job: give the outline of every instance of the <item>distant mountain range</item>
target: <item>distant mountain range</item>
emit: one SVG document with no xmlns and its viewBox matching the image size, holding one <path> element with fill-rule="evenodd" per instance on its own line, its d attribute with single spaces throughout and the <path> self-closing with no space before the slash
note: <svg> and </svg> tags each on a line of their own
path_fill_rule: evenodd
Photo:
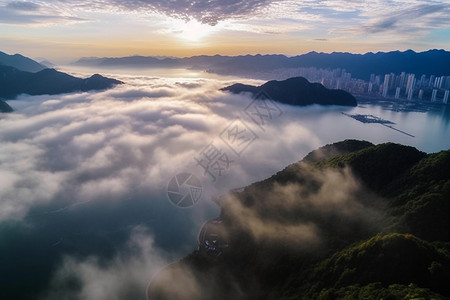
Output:
<svg viewBox="0 0 450 300">
<path fill-rule="evenodd" d="M 450 75 L 450 52 L 443 50 L 431 50 L 417 53 L 411 50 L 399 51 L 356 54 L 336 52 L 330 53 L 323 53 L 311 52 L 306 54 L 290 57 L 283 55 L 256 55 L 234 56 L 197 56 L 182 58 L 159 58 L 144 56 L 135 56 L 116 58 L 83 58 L 75 62 L 74 65 L 86 66 L 150 68 L 163 67 L 179 67 L 203 70 L 220 74 L 239 75 L 252 73 L 271 72 L 278 69 L 288 69 L 312 67 L 326 69 L 335 69 L 340 68 L 352 73 L 353 77 L 367 80 L 372 73 L 382 75 L 392 72 L 398 74 L 403 71 L 421 76 L 423 74 L 441 76 Z"/>
<path fill-rule="evenodd" d="M 270 81 L 260 86 L 256 86 L 246 85 L 238 83 L 224 88 L 222 90 L 234 93 L 239 93 L 248 92 L 255 96 L 259 93 L 264 93 L 265 96 L 282 103 L 299 106 L 304 106 L 313 104 L 326 105 L 333 105 L 356 106 L 357 102 L 354 96 L 347 92 L 342 90 L 331 90 L 318 83 L 311 83 L 303 77 L 296 77 L 281 81 Z"/>
<path fill-rule="evenodd" d="M 11 55 L 0 52 L 0 98 L 7 100 L 13 99 L 20 94 L 39 95 L 48 94 L 52 95 L 56 94 L 83 91 L 97 90 L 106 89 L 123 82 L 113 79 L 107 78 L 97 74 L 85 79 L 75 77 L 62 72 L 57 71 L 54 69 L 49 69 L 33 60 L 19 54 Z M 2 111 L 8 111 L 10 107 L 6 103 L 2 102 Z"/>
<path fill-rule="evenodd" d="M 376 145 L 363 141 L 347 140 L 320 148 L 312 152 L 301 161 L 291 165 L 269 178 L 239 190 L 220 200 L 221 212 L 205 243 L 199 243 L 199 250 L 162 271 L 149 287 L 149 293 L 157 299 L 338 299 L 450 299 L 450 230 L 450 150 L 432 154 L 425 154 L 412 147 L 389 143 Z M 185 279 L 186 273 L 195 290 L 173 290 L 170 283 Z M 228 245 L 227 248 L 217 250 L 218 245 Z"/>
</svg>

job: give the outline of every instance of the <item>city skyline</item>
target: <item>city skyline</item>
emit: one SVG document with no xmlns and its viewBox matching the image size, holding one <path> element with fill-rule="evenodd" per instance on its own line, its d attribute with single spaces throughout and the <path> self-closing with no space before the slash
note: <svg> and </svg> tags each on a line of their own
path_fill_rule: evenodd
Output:
<svg viewBox="0 0 450 300">
<path fill-rule="evenodd" d="M 450 49 L 450 25 L 447 18 L 450 11 L 450 1 L 427 1 L 377 0 L 369 3 L 337 0 L 325 1 L 304 1 L 300 3 L 284 0 L 220 1 L 188 1 L 132 0 L 123 3 L 115 0 L 81 1 L 20 1 L 0 0 L 0 39 L 3 51 L 10 53 L 21 53 L 29 57 L 50 59 L 58 63 L 88 56 L 101 56 L 158 55 L 182 57 L 197 55 L 281 54 L 294 55 L 315 51 L 328 53 L 333 51 L 357 53 L 412 49 L 417 52 L 432 49 Z"/>
<path fill-rule="evenodd" d="M 419 79 L 415 77 L 415 74 L 403 72 L 399 74 L 392 73 L 384 75 L 384 81 L 380 75 L 371 74 L 369 81 L 358 79 L 351 79 L 351 73 L 347 73 L 338 69 L 332 72 L 333 76 L 342 72 L 340 77 L 334 76 L 332 78 L 322 79 L 321 83 L 328 88 L 340 88 L 358 95 L 370 95 L 375 96 L 380 95 L 384 98 L 413 101 L 414 100 L 422 100 L 432 102 L 439 102 L 444 104 L 448 104 L 450 85 L 450 76 L 438 76 L 426 74 L 422 74 Z"/>
</svg>

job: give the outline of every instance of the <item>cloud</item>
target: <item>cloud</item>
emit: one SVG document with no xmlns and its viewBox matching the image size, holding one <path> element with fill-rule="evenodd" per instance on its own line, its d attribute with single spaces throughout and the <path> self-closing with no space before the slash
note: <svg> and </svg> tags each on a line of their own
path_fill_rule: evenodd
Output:
<svg viewBox="0 0 450 300">
<path fill-rule="evenodd" d="M 212 282 L 205 283 L 200 281 L 199 274 L 196 274 L 193 269 L 187 265 L 180 263 L 177 263 L 170 265 L 159 273 L 149 285 L 147 291 L 147 299 L 175 299 L 192 300 L 211 299 L 215 298 L 220 294 L 210 291 L 215 289 L 211 285 Z M 211 277 L 209 281 L 215 281 Z"/>
<path fill-rule="evenodd" d="M 437 1 L 433 3 L 422 1 L 414 1 L 406 3 L 402 1 L 391 1 L 389 4 L 384 1 L 376 1 L 365 4 L 363 8 L 358 2 L 354 4 L 355 11 L 352 16 L 347 16 L 348 20 L 342 19 L 337 21 L 336 25 L 328 31 L 332 35 L 356 38 L 360 36 L 373 36 L 377 38 L 398 40 L 399 38 L 407 41 L 412 39 L 417 40 L 422 36 L 434 30 L 448 27 L 447 16 L 450 11 L 450 6 L 447 2 Z"/>
<path fill-rule="evenodd" d="M 443 15 L 447 15 L 450 11 L 450 6 L 443 4 L 422 4 L 414 6 L 400 9 L 391 13 L 384 17 L 375 19 L 368 24 L 364 26 L 364 31 L 368 33 L 378 33 L 388 31 L 397 31 L 401 32 L 406 31 L 419 31 L 426 28 L 433 28 L 436 26 L 440 26 L 444 20 L 442 18 Z M 411 25 L 411 20 L 414 20 Z"/>
<path fill-rule="evenodd" d="M 6 6 L 6 8 L 10 9 L 28 11 L 34 11 L 39 10 L 40 6 L 37 4 L 32 2 L 15 1 L 8 3 Z"/>
<path fill-rule="evenodd" d="M 106 259 L 94 256 L 80 259 L 72 256 L 65 256 L 52 279 L 49 289 L 41 297 L 41 299 L 50 300 L 63 299 L 104 300 L 135 299 L 145 299 L 145 294 L 146 288 L 152 278 L 156 276 L 161 269 L 166 266 L 171 259 L 167 253 L 162 250 L 155 247 L 152 235 L 145 228 L 139 227 L 135 227 L 132 231 L 128 241 L 118 252 L 112 259 Z M 181 281 L 177 284 L 181 288 Z"/>
<path fill-rule="evenodd" d="M 271 120 L 262 128 L 252 122 L 243 111 L 253 101 L 249 96 L 228 94 L 218 89 L 233 83 L 228 80 L 167 78 L 122 75 L 116 77 L 126 83 L 106 91 L 48 96 L 23 96 L 9 102 L 16 112 L 0 117 L 0 222 L 4 224 L 17 224 L 18 228 L 5 226 L 0 228 L 1 242 L 13 249 L 21 242 L 21 249 L 33 249 L 32 257 L 50 268 L 57 268 L 59 257 L 66 256 L 53 282 L 51 297 L 55 298 L 66 292 L 75 297 L 96 298 L 102 290 L 109 297 L 108 289 L 97 290 L 98 286 L 109 286 L 118 281 L 124 282 L 111 289 L 119 295 L 129 289 L 135 279 L 137 292 L 149 277 L 143 274 L 146 266 L 153 275 L 153 260 L 141 253 L 148 253 L 156 259 L 155 267 L 166 262 L 166 250 L 179 258 L 196 248 L 196 237 L 203 222 L 218 215 L 220 210 L 210 199 L 227 191 L 268 177 L 285 166 L 296 161 L 313 149 L 337 139 L 336 133 L 324 118 L 317 124 L 320 107 L 302 108 L 279 105 L 284 114 Z M 252 222 L 246 225 L 257 238 L 262 239 L 280 231 L 279 238 L 286 239 L 293 235 L 308 244 L 322 243 L 322 229 L 309 220 L 286 226 L 278 221 L 265 222 L 249 211 L 242 210 Z M 203 190 L 202 199 L 191 209 L 180 209 L 170 203 L 167 197 L 167 185 L 172 177 L 183 172 L 192 173 L 200 179 Z M 219 134 L 239 117 L 258 136 L 240 156 L 235 155 Z M 205 147 L 212 143 L 235 162 L 213 181 L 195 161 Z M 146 242 L 133 258 L 129 251 L 130 226 L 140 228 L 130 240 Z M 287 199 L 299 188 L 286 186 L 272 192 Z M 75 285 L 81 281 L 81 290 L 70 291 L 71 274 L 76 275 Z M 47 278 L 38 270 L 27 269 L 28 263 L 23 272 Z M 21 239 L 12 240 L 8 237 L 22 236 L 24 225 L 30 233 Z M 316 132 L 327 132 L 332 137 L 321 139 Z M 4 271 L 14 268 L 15 260 L 10 260 Z M 249 84 L 260 84 L 261 80 L 244 80 Z M 313 126 L 308 128 L 306 118 L 314 119 Z M 144 261 L 141 267 L 137 261 Z"/>
<path fill-rule="evenodd" d="M 271 185 L 267 181 L 264 185 L 258 184 L 245 190 L 238 199 L 230 196 L 222 201 L 223 211 L 225 218 L 230 220 L 233 230 L 243 230 L 250 234 L 256 242 L 261 243 L 281 244 L 285 246 L 305 251 L 314 251 L 323 245 L 330 242 L 330 236 L 341 238 L 351 230 L 355 231 L 352 238 L 358 238 L 359 234 L 366 234 L 375 232 L 380 228 L 383 221 L 382 207 L 383 201 L 369 192 L 363 187 L 348 168 L 341 170 L 326 169 L 319 170 L 303 163 L 289 166 L 287 173 L 291 174 L 290 182 L 286 183 L 275 182 Z M 330 221 L 333 225 L 330 229 Z"/>
<path fill-rule="evenodd" d="M 226 257 L 222 264 L 220 259 L 207 268 L 201 263 L 209 258 L 198 254 L 171 266 L 162 272 L 150 287 L 150 295 L 167 299 L 213 299 L 219 295 L 228 299 L 242 299 L 249 295 L 256 295 L 264 289 L 250 271 L 251 276 L 245 273 L 255 267 L 264 270 L 277 269 L 277 260 L 294 254 L 300 262 L 302 255 L 313 255 L 325 249 L 334 249 L 360 239 L 368 238 L 380 229 L 384 218 L 380 208 L 383 202 L 363 188 L 348 167 L 341 170 L 333 169 L 319 170 L 302 163 L 288 167 L 291 181 L 287 183 L 276 182 L 272 185 L 266 182 L 248 188 L 239 195 L 228 195 L 221 198 L 222 212 L 221 217 L 223 222 L 220 229 L 216 227 L 214 233 L 218 235 L 220 240 L 227 241 L 229 248 L 225 249 L 222 255 Z M 244 268 L 230 268 L 225 265 L 235 260 L 238 267 L 244 261 L 250 260 L 249 265 L 244 264 Z"/>
<path fill-rule="evenodd" d="M 174 94 L 170 89 L 164 88 L 159 88 L 161 89 L 156 89 L 151 91 L 147 91 L 144 89 L 140 89 L 128 90 L 123 92 L 111 93 L 110 95 L 117 98 L 129 98 L 133 99 L 150 98 L 159 98 L 173 96 Z"/>
<path fill-rule="evenodd" d="M 437 29 L 448 28 L 447 18 L 450 8 L 448 1 L 436 1 L 432 2 L 421 0 L 408 1 L 398 0 L 377 0 L 368 2 L 335 0 L 306 1 L 278 0 L 255 0 L 247 1 L 235 0 L 223 1 L 215 0 L 211 1 L 207 0 L 192 1 L 188 0 L 164 1 L 160 0 L 131 0 L 127 1 L 109 0 L 83 1 L 38 1 L 30 2 L 18 1 L 8 2 L 0 0 L 0 22 L 4 24 L 51 24 L 93 21 L 103 23 L 109 20 L 105 16 L 113 16 L 119 20 L 129 20 L 131 13 L 135 22 L 131 24 L 135 28 L 149 27 L 158 35 L 177 37 L 190 40 L 188 32 L 192 32 L 195 40 L 201 36 L 215 38 L 215 33 L 220 31 L 229 34 L 239 32 L 278 35 L 277 39 L 285 40 L 285 35 L 301 35 L 302 38 L 313 39 L 319 36 L 331 42 L 338 42 L 369 35 L 380 39 L 381 34 L 384 34 L 383 39 L 401 39 L 407 42 L 413 37 L 417 40 L 417 35 L 422 36 Z M 205 24 L 217 27 L 208 29 Z"/>
<path fill-rule="evenodd" d="M 218 90 L 229 83 L 213 80 L 187 81 L 180 83 L 180 79 L 143 78 L 138 76 L 133 78 L 118 78 L 129 82 L 108 91 L 52 96 L 26 96 L 10 102 L 17 112 L 0 119 L 0 133 L 2 145 L 0 153 L 3 162 L 0 168 L 0 172 L 7 175 L 8 180 L 0 191 L 0 221 L 25 218 L 33 206 L 56 204 L 63 199 L 61 206 L 89 201 L 101 201 L 112 202 L 142 194 L 151 189 L 163 190 L 171 177 L 186 170 L 197 174 L 206 182 L 205 199 L 213 193 L 250 182 L 254 176 L 267 176 L 284 164 L 296 159 L 298 154 L 290 149 L 301 149 L 305 152 L 320 144 L 313 134 L 290 121 L 286 124 L 280 123 L 267 130 L 255 143 L 266 145 L 267 153 L 254 152 L 244 160 L 234 159 L 236 163 L 230 174 L 225 174 L 220 184 L 208 184 L 209 177 L 205 175 L 194 159 L 205 146 L 212 142 L 230 155 L 234 154 L 219 137 L 220 132 L 237 117 L 245 117 L 243 109 L 252 99 L 242 95 L 230 95 Z M 268 159 L 265 172 L 261 172 L 260 162 L 265 155 Z M 278 135 L 281 145 L 275 145 L 270 139 Z M 304 139 L 292 139 L 291 132 L 302 135 Z M 284 154 L 284 161 L 278 161 L 280 153 Z"/>
<path fill-rule="evenodd" d="M 250 14 L 253 15 L 263 8 L 277 1 L 269 0 L 248 0 L 250 1 L 234 0 L 223 1 L 217 0 L 201 0 L 197 1 L 183 0 L 170 1 L 154 0 L 133 0 L 125 2 L 113 0 L 113 4 L 126 9 L 137 10 L 142 10 L 146 9 L 164 14 L 170 16 L 187 20 L 192 18 L 202 23 L 214 26 L 220 21 L 226 19 L 241 18 Z"/>
<path fill-rule="evenodd" d="M 170 95 L 170 91 L 157 88 L 144 90 L 127 87 L 97 94 L 79 94 L 52 97 L 40 103 L 33 103 L 21 112 L 0 121 L 4 126 L 2 130 L 2 145 L 0 155 L 6 163 L 2 164 L 1 170 L 11 175 L 11 183 L 0 191 L 1 219 L 22 218 L 26 215 L 28 204 L 50 202 L 61 193 L 74 202 L 98 199 L 109 195 L 110 200 L 125 197 L 130 189 L 135 188 L 164 186 L 171 171 L 176 172 L 177 160 L 184 160 L 190 155 L 176 153 L 182 149 L 195 149 L 200 146 L 199 140 L 177 139 L 181 136 L 208 134 L 209 129 L 205 122 L 204 115 L 208 113 L 209 109 L 200 105 L 172 98 L 166 101 L 164 97 Z M 165 162 L 159 160 L 171 152 L 170 148 L 174 151 L 172 159 L 168 157 Z M 161 164 L 171 162 L 171 166 L 166 167 L 168 173 L 162 174 L 163 168 Z M 44 183 L 46 179 L 54 183 L 51 188 Z M 6 210 L 5 206 L 14 207 L 14 211 Z M 169 152 L 162 151 L 166 147 Z"/>
<path fill-rule="evenodd" d="M 0 24 L 13 24 L 17 25 L 26 24 L 33 24 L 37 25 L 42 24 L 70 23 L 79 22 L 84 22 L 89 20 L 87 19 L 77 17 L 73 17 L 52 15 L 42 15 L 24 14 L 11 12 L 0 8 Z"/>
<path fill-rule="evenodd" d="M 54 6 L 50 3 L 40 2 L 36 2 L 14 1 L 6 3 L 2 6 L 2 1 L 0 1 L 0 24 L 5 24 L 26 25 L 31 24 L 35 25 L 65 23 L 83 22 L 88 20 L 84 18 L 69 14 Z"/>
</svg>

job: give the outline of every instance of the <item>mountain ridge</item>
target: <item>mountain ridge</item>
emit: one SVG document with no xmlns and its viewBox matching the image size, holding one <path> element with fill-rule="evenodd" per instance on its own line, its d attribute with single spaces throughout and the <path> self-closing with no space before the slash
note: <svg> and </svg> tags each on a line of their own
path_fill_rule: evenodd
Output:
<svg viewBox="0 0 450 300">
<path fill-rule="evenodd" d="M 371 73 L 379 75 L 391 73 L 399 74 L 400 72 L 413 73 L 419 76 L 423 74 L 439 76 L 447 76 L 450 68 L 450 52 L 443 49 L 432 49 L 422 52 L 416 52 L 412 50 L 383 52 L 356 54 L 345 52 L 336 52 L 328 53 L 312 51 L 301 55 L 289 56 L 278 54 L 225 56 L 219 55 L 201 55 L 189 57 L 156 59 L 153 63 L 147 58 L 155 58 L 151 56 L 133 56 L 114 58 L 82 58 L 74 62 L 73 65 L 92 66 L 106 66 L 113 67 L 119 65 L 118 61 L 134 58 L 139 61 L 126 66 L 131 67 L 147 68 L 156 67 L 182 67 L 206 70 L 209 72 L 228 75 L 239 75 L 258 72 L 268 72 L 278 69 L 306 68 L 311 67 L 326 69 L 345 69 L 356 78 L 368 80 Z"/>
<path fill-rule="evenodd" d="M 450 150 L 428 155 L 414 148 L 392 143 L 374 145 L 366 141 L 348 140 L 315 149 L 302 160 L 289 166 L 266 180 L 254 183 L 238 192 L 233 192 L 218 202 L 221 208 L 220 220 L 226 235 L 213 238 L 225 238 L 230 246 L 218 255 L 199 243 L 199 249 L 162 272 L 151 284 L 149 292 L 160 296 L 155 299 L 225 299 L 410 299 L 448 299 L 450 292 L 447 282 L 450 275 L 450 235 L 446 232 L 450 225 Z M 187 269 L 200 289 L 193 294 L 176 295 L 166 292 L 164 284 L 166 279 L 177 280 Z M 319 234 L 323 238 L 317 242 L 311 235 Z"/>
<path fill-rule="evenodd" d="M 62 72 L 57 71 L 54 69 L 44 69 L 35 73 L 23 71 L 17 69 L 9 66 L 0 65 L 0 85 L 2 88 L 0 91 L 0 97 L 7 99 L 15 99 L 19 94 L 38 95 L 48 94 L 52 95 L 79 91 L 83 92 L 93 90 L 100 90 L 109 88 L 116 84 L 120 84 L 123 82 L 113 79 L 107 78 L 97 74 L 85 79 L 77 78 Z"/>
<path fill-rule="evenodd" d="M 31 59 L 20 54 L 18 54 L 10 55 L 0 51 L 0 65 L 10 66 L 20 70 L 22 71 L 33 72 L 37 72 L 47 68 L 47 67 Z"/>
</svg>

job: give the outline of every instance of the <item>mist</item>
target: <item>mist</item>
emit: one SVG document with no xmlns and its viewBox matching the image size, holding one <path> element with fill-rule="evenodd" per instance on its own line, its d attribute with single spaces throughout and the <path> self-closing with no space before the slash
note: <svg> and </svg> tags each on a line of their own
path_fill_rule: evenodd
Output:
<svg viewBox="0 0 450 300">
<path fill-rule="evenodd" d="M 30 293 L 42 292 L 42 286 L 52 285 L 52 292 L 43 292 L 43 297 L 59 297 L 61 288 L 58 280 L 68 273 L 78 274 L 83 283 L 84 270 L 95 269 L 99 261 L 110 262 L 112 268 L 126 268 L 127 260 L 122 259 L 136 228 L 142 228 L 156 253 L 155 266 L 163 265 L 161 257 L 180 258 L 197 248 L 196 235 L 205 221 L 219 214 L 219 208 L 210 198 L 226 193 L 230 189 L 243 186 L 267 177 L 287 164 L 297 161 L 301 156 L 321 144 L 320 139 L 293 119 L 284 117 L 290 108 L 280 105 L 281 115 L 267 121 L 263 127 L 253 122 L 243 110 L 254 101 L 247 95 L 230 95 L 218 89 L 235 82 L 227 79 L 158 77 L 141 75 L 120 75 L 114 77 L 126 83 L 107 91 L 49 96 L 19 96 L 17 100 L 9 102 L 16 112 L 0 116 L 1 163 L 0 201 L 1 243 L 7 246 L 2 254 L 14 257 L 29 257 L 29 249 L 33 249 L 33 259 L 12 260 L 4 269 L 4 277 L 12 292 L 20 288 L 14 284 L 24 271 L 37 276 L 41 280 L 21 280 L 30 286 Z M 180 208 L 169 201 L 167 191 L 169 181 L 176 175 L 185 172 L 192 174 L 200 180 L 202 189 L 201 199 L 192 207 Z M 205 147 L 212 145 L 229 157 L 229 167 L 211 175 L 197 162 Z M 236 123 L 254 134 L 254 138 L 239 155 L 225 140 L 226 132 Z M 35 270 L 30 263 L 37 259 L 46 266 Z M 75 294 L 84 299 L 87 292 L 83 288 Z M 23 245 L 16 251 L 16 245 Z M 148 256 L 144 260 L 152 261 Z M 96 299 L 103 298 L 95 294 Z"/>
</svg>

